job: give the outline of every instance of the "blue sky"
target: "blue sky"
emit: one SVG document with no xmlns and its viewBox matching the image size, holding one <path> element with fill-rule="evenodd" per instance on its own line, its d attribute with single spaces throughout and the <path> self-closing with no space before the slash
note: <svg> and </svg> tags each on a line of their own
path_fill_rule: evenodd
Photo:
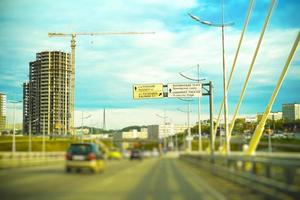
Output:
<svg viewBox="0 0 300 200">
<path fill-rule="evenodd" d="M 0 0 L 0 92 L 6 93 L 9 99 L 22 99 L 22 89 L 21 84 L 28 79 L 28 62 L 35 60 L 35 53 L 46 50 L 59 50 L 70 52 L 70 38 L 48 38 L 47 32 L 95 32 L 126 31 L 156 31 L 153 35 L 78 37 L 76 51 L 76 111 L 94 112 L 94 119 L 88 123 L 95 123 L 101 121 L 100 109 L 107 108 L 112 120 L 116 119 L 119 123 L 111 123 L 111 128 L 133 124 L 143 124 L 156 123 L 160 120 L 154 115 L 165 109 L 173 117 L 173 121 L 180 122 L 185 119 L 182 113 L 176 112 L 177 108 L 185 106 L 185 103 L 174 99 L 146 100 L 137 101 L 132 99 L 132 85 L 139 83 L 162 83 L 187 82 L 177 74 L 183 71 L 190 76 L 196 76 L 196 68 L 190 69 L 198 64 L 201 66 L 201 75 L 208 80 L 213 80 L 215 87 L 215 106 L 217 111 L 222 94 L 221 40 L 219 28 L 201 26 L 187 16 L 188 11 L 203 19 L 215 22 L 220 22 L 220 0 L 174 0 L 170 1 L 154 0 L 111 0 L 77 1 L 67 0 L 56 3 L 51 0 Z M 279 76 L 300 26 L 300 2 L 296 0 L 278 0 L 269 25 L 267 29 L 241 109 L 239 113 L 245 115 L 251 115 L 264 110 Z M 258 0 L 255 5 L 237 64 L 237 69 L 229 93 L 229 113 L 232 114 L 237 100 L 267 13 L 271 0 Z M 225 0 L 225 21 L 235 22 L 234 26 L 226 29 L 226 61 L 229 72 L 248 6 L 248 0 Z M 300 57 L 298 51 L 290 68 L 272 110 L 281 110 L 281 103 L 300 102 Z M 208 105 L 208 98 L 202 97 L 202 114 L 207 117 Z M 193 102 L 194 116 L 196 111 L 197 100 Z M 19 121 L 21 121 L 21 108 L 19 108 Z"/>
</svg>

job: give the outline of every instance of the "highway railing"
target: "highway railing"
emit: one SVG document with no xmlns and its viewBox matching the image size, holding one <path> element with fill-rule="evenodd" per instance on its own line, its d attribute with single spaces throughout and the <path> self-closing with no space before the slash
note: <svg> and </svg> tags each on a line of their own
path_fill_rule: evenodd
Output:
<svg viewBox="0 0 300 200">
<path fill-rule="evenodd" d="M 33 166 L 47 164 L 56 163 L 60 161 L 64 161 L 65 156 L 65 152 L 45 152 L 47 153 L 39 152 L 17 152 L 13 153 L 9 152 L 1 152 L 0 155 L 0 169 L 13 168 L 20 167 Z"/>
<path fill-rule="evenodd" d="M 183 154 L 179 157 L 185 161 L 204 168 L 216 175 L 228 179 L 257 191 L 273 199 L 300 199 L 300 159 L 297 157 L 291 157 L 279 156 L 273 157 L 267 154 L 259 156 L 229 155 L 230 156 L 218 155 L 214 155 L 213 157 L 207 154 L 194 155 L 192 154 Z"/>
</svg>

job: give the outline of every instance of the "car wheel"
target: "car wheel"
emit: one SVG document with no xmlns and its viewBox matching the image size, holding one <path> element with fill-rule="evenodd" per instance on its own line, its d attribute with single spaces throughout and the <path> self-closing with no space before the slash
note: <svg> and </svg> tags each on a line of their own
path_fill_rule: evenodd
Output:
<svg viewBox="0 0 300 200">
<path fill-rule="evenodd" d="M 98 171 L 94 168 L 90 168 L 91 173 L 97 173 Z"/>
<path fill-rule="evenodd" d="M 78 167 L 76 170 L 77 173 L 80 173 L 81 171 L 80 167 L 79 169 Z"/>
<path fill-rule="evenodd" d="M 71 172 L 71 168 L 70 167 L 66 167 L 65 170 L 68 174 L 69 173 Z"/>
</svg>

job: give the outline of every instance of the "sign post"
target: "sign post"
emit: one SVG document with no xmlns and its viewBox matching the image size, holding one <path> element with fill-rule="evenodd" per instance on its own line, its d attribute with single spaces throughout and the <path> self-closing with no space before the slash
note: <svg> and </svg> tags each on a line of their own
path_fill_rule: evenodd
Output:
<svg viewBox="0 0 300 200">
<path fill-rule="evenodd" d="M 162 98 L 164 97 L 163 92 L 163 84 L 135 84 L 137 85 L 133 85 L 133 98 L 136 99 L 151 99 Z"/>
<path fill-rule="evenodd" d="M 201 83 L 172 83 L 167 85 L 168 97 L 181 98 L 202 97 L 202 91 L 201 89 L 202 87 Z"/>
</svg>

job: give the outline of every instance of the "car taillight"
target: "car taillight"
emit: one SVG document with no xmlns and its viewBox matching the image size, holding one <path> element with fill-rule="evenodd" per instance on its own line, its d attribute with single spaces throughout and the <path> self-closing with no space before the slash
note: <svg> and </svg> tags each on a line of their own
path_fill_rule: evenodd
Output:
<svg viewBox="0 0 300 200">
<path fill-rule="evenodd" d="M 72 155 L 70 154 L 66 154 L 66 160 L 72 160 Z"/>
<path fill-rule="evenodd" d="M 89 153 L 87 159 L 90 160 L 95 160 L 96 159 L 96 155 L 94 153 L 90 153 L 90 155 Z"/>
</svg>

